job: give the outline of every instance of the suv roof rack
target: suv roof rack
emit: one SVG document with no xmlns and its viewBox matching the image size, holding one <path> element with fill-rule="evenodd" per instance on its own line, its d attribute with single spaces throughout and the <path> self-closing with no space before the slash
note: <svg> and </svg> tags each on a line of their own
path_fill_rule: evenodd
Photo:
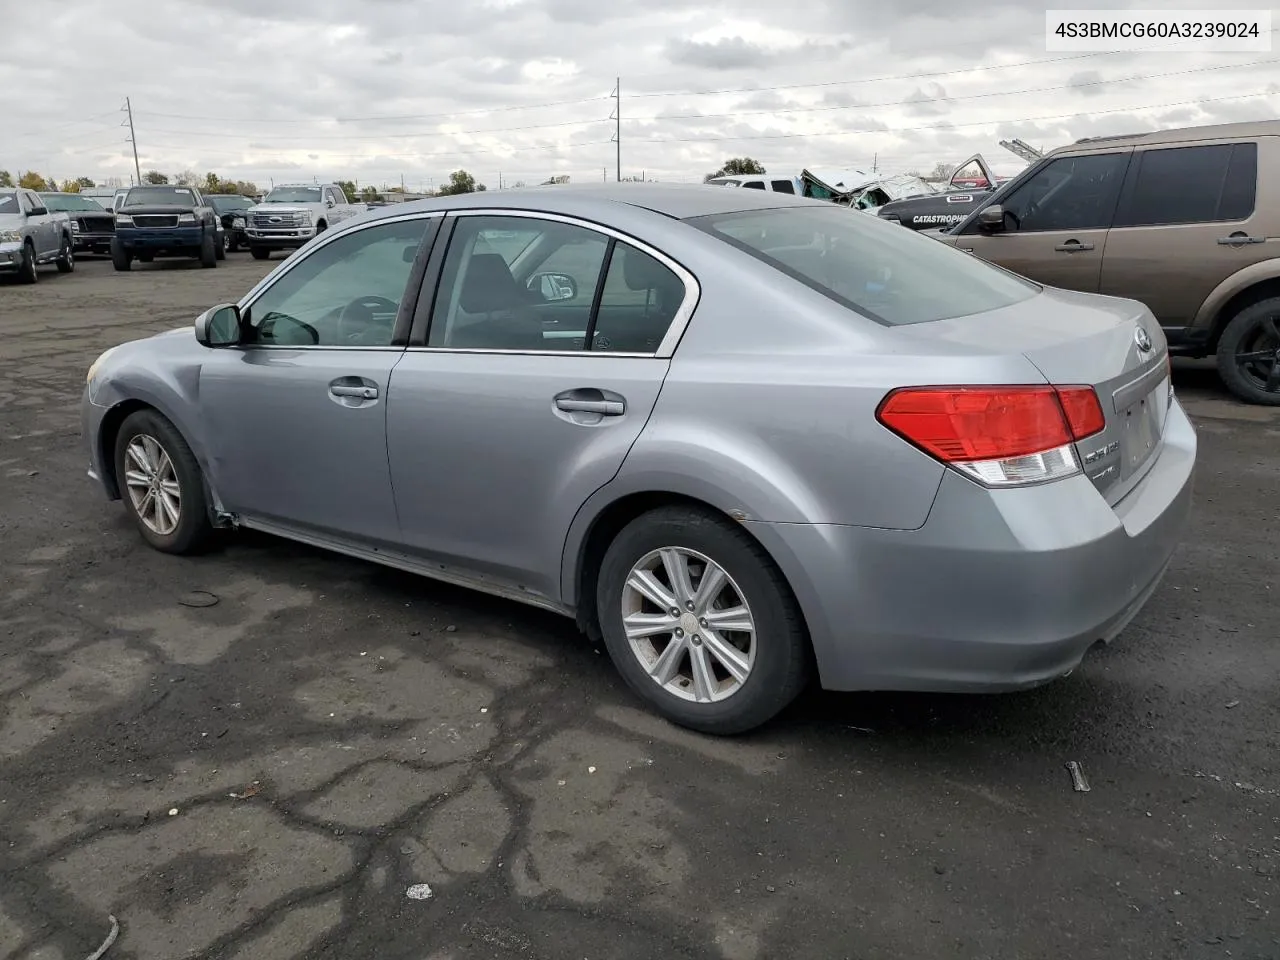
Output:
<svg viewBox="0 0 1280 960">
<path fill-rule="evenodd" d="M 1145 132 L 1089 137 L 1078 139 L 1075 143 L 1081 143 L 1105 141 L 1115 140 L 1130 139 L 1146 135 L 1154 131 L 1143 131 Z"/>
</svg>

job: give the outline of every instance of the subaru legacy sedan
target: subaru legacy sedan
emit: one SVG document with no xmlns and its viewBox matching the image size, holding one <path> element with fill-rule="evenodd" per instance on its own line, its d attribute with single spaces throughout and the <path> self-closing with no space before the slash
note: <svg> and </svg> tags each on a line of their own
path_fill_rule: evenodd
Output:
<svg viewBox="0 0 1280 960">
<path fill-rule="evenodd" d="M 830 690 L 996 691 L 1031 687 L 1071 673 L 1094 644 L 1117 636 L 1153 593 L 1188 522 L 1197 437 L 1171 389 L 1165 336 L 1141 303 L 1046 288 L 895 225 L 782 193 L 653 184 L 622 184 L 463 195 L 373 210 L 315 238 L 235 303 L 216 304 L 187 327 L 109 349 L 89 368 L 82 415 L 93 480 L 126 509 L 151 547 L 178 555 L 198 550 L 220 528 L 250 528 L 564 613 L 604 646 L 629 686 L 665 718 L 700 731 L 731 735 L 763 724 L 799 695 L 811 675 Z"/>
</svg>

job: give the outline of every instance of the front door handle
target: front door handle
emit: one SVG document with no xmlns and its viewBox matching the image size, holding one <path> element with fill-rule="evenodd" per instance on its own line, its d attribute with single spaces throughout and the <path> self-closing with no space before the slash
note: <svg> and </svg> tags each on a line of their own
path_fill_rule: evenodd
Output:
<svg viewBox="0 0 1280 960">
<path fill-rule="evenodd" d="M 1054 250 L 1058 252 L 1066 252 L 1070 253 L 1075 252 L 1089 251 L 1094 249 L 1094 244 L 1090 242 L 1080 242 L 1073 239 L 1062 244 L 1055 245 Z"/>
<path fill-rule="evenodd" d="M 1265 243 L 1266 237 L 1253 237 L 1239 231 L 1226 237 L 1218 238 L 1216 242 L 1218 245 L 1239 246 Z"/>
<path fill-rule="evenodd" d="M 569 397 L 557 397 L 555 403 L 558 410 L 569 412 L 580 412 L 595 413 L 607 416 L 619 416 L 625 414 L 625 405 L 622 401 L 578 399 Z"/>
<path fill-rule="evenodd" d="M 361 385 L 332 384 L 329 389 L 332 396 L 361 399 L 376 399 L 378 395 L 377 387 Z"/>
</svg>

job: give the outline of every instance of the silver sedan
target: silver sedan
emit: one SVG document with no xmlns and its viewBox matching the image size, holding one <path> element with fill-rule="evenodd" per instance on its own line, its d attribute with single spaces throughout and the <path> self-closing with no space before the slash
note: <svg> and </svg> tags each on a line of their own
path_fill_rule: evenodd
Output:
<svg viewBox="0 0 1280 960">
<path fill-rule="evenodd" d="M 896 226 L 821 202 L 765 192 L 628 184 L 468 195 L 381 208 L 320 235 L 235 303 L 215 305 L 186 328 L 112 348 L 89 369 L 82 413 L 92 476 L 108 498 L 121 500 L 148 544 L 172 554 L 195 551 L 222 527 L 248 527 L 560 612 L 604 644 L 628 685 L 667 718 L 698 730 L 729 735 L 763 724 L 795 698 L 813 674 L 827 689 L 1004 690 L 1033 686 L 1070 673 L 1095 643 L 1114 638 L 1152 595 L 1187 524 L 1197 437 L 1171 390 L 1165 337 L 1141 303 L 1045 288 Z"/>
</svg>

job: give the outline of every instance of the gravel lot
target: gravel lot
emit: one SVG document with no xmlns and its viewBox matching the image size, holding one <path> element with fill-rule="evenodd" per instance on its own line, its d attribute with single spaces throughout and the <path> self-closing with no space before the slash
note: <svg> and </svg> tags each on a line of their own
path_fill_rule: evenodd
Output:
<svg viewBox="0 0 1280 960">
<path fill-rule="evenodd" d="M 179 261 L 116 275 L 105 261 L 82 261 L 70 277 L 45 271 L 35 288 L 0 281 L 0 959 L 79 960 L 99 947 L 115 914 L 122 930 L 107 959 L 244 958 L 727 958 L 1280 958 L 1280 648 L 1275 622 L 1280 512 L 1280 412 L 1233 404 L 1201 363 L 1181 367 L 1176 382 L 1202 436 L 1195 528 L 1152 602 L 1123 636 L 1068 679 L 1031 693 L 987 698 L 813 693 L 763 732 L 737 742 L 701 738 L 664 725 L 637 707 L 603 657 L 557 617 L 267 538 L 241 535 L 209 558 L 182 560 L 151 552 L 87 480 L 77 412 L 85 369 L 104 347 L 188 322 L 203 306 L 235 298 L 271 266 L 234 254 L 212 271 Z M 1081 761 L 1093 790 L 1073 793 L 1065 762 Z M 410 900 L 406 888 L 423 882 L 434 895 Z"/>
</svg>

